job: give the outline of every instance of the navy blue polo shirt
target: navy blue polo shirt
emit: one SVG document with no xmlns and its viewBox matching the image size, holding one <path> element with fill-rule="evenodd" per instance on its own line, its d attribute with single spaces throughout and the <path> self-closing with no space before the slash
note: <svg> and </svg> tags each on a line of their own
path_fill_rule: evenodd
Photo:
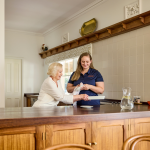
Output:
<svg viewBox="0 0 150 150">
<path fill-rule="evenodd" d="M 96 86 L 96 82 L 104 82 L 103 79 L 103 78 L 99 71 L 98 71 L 94 69 L 90 68 L 86 74 L 85 72 L 84 76 L 81 72 L 80 77 L 77 81 L 71 81 L 72 75 L 73 77 L 74 71 L 70 77 L 70 78 L 68 82 L 69 83 L 74 84 L 72 85 L 76 86 L 82 82 L 83 84 L 87 84 L 91 85 Z M 100 105 L 100 100 L 98 99 L 96 100 L 87 101 L 81 100 L 82 101 L 77 101 L 77 105 Z M 86 94 L 90 96 L 96 96 L 99 95 L 91 90 L 81 90 L 79 94 Z"/>
</svg>

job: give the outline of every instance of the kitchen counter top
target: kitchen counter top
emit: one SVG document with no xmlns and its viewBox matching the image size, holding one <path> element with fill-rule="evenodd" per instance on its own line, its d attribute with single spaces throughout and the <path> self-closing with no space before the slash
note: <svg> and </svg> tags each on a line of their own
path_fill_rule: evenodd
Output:
<svg viewBox="0 0 150 150">
<path fill-rule="evenodd" d="M 74 123 L 94 121 L 113 120 L 124 119 L 137 118 L 150 117 L 150 106 L 148 105 L 135 105 L 133 109 L 131 110 L 121 110 L 120 105 L 118 104 L 109 104 L 111 105 L 106 105 L 94 106 L 91 108 L 85 108 L 69 106 L 46 107 L 40 108 L 26 107 L 20 108 L 22 107 L 10 108 L 0 108 L 0 128 L 14 127 L 27 126 L 44 124 L 57 123 L 57 124 L 62 123 Z"/>
</svg>

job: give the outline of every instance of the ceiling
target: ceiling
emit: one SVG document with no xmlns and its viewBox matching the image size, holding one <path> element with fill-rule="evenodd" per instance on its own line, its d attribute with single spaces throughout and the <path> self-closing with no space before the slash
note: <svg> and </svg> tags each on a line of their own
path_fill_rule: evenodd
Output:
<svg viewBox="0 0 150 150">
<path fill-rule="evenodd" d="M 88 5 L 95 1 L 96 0 L 5 0 L 5 28 L 8 29 L 19 30 L 31 32 L 42 33 L 46 32 L 48 29 L 52 28 L 61 22 L 65 20 Z"/>
</svg>

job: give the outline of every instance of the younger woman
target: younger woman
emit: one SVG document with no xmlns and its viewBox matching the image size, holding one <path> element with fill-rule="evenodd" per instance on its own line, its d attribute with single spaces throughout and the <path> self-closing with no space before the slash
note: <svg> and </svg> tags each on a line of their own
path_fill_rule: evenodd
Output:
<svg viewBox="0 0 150 150">
<path fill-rule="evenodd" d="M 77 67 L 76 71 L 72 73 L 72 74 L 68 82 L 67 87 L 67 91 L 70 93 L 72 93 L 75 87 L 79 85 L 81 82 L 85 85 L 81 88 L 80 94 L 87 94 L 89 96 L 97 96 L 98 94 L 102 94 L 104 91 L 104 83 L 103 78 L 99 71 L 95 69 L 92 62 L 92 58 L 90 54 L 88 53 L 85 53 L 81 54 L 78 60 Z M 77 102 L 77 105 L 100 105 L 100 101 L 98 98 L 97 100 L 87 101 L 82 100 Z"/>
</svg>

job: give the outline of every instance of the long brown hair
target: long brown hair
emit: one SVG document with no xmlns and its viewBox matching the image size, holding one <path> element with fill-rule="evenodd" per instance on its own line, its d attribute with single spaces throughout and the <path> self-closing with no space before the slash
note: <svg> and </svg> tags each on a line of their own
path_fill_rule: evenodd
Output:
<svg viewBox="0 0 150 150">
<path fill-rule="evenodd" d="M 83 68 L 81 65 L 81 61 L 82 57 L 87 56 L 89 56 L 90 60 L 92 60 L 92 58 L 90 54 L 91 53 L 86 52 L 84 53 L 82 53 L 79 58 L 77 64 L 77 68 L 72 77 L 71 80 L 72 81 L 78 80 L 80 77 L 80 73 L 82 72 Z M 95 69 L 93 65 L 93 61 L 92 63 L 91 61 L 90 68 Z"/>
</svg>

